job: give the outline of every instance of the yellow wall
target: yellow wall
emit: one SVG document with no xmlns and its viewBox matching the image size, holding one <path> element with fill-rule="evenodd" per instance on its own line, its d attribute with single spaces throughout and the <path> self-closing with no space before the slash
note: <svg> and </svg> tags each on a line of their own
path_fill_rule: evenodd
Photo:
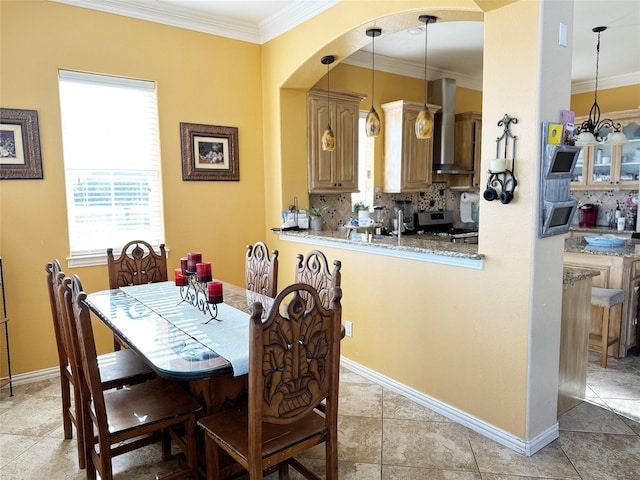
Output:
<svg viewBox="0 0 640 480">
<path fill-rule="evenodd" d="M 214 275 L 237 284 L 243 283 L 245 245 L 265 238 L 264 207 L 264 177 L 260 47 L 256 45 L 46 1 L 1 1 L 0 36 L 1 107 L 38 110 L 44 175 L 44 180 L 0 181 L 1 254 L 3 259 L 10 330 L 13 374 L 18 374 L 54 366 L 57 362 L 45 283 L 44 264 L 55 257 L 60 259 L 66 272 L 79 274 L 87 291 L 107 289 L 107 267 L 67 268 L 68 246 L 57 73 L 60 68 L 154 80 L 157 84 L 165 219 L 165 242 L 170 250 L 169 267 L 179 266 L 179 257 L 190 251 L 202 251 L 203 257 L 213 263 Z M 240 182 L 184 182 L 181 174 L 180 122 L 186 122 L 239 127 Z M 106 329 L 100 329 L 100 344 L 104 350 L 112 344 Z"/>
<path fill-rule="evenodd" d="M 611 89 L 598 90 L 598 103 L 603 113 L 629 109 L 640 108 L 640 84 Z M 571 110 L 575 112 L 576 117 L 588 115 L 591 107 L 594 101 L 594 92 L 588 92 L 586 93 L 576 94 L 571 97 Z"/>
</svg>

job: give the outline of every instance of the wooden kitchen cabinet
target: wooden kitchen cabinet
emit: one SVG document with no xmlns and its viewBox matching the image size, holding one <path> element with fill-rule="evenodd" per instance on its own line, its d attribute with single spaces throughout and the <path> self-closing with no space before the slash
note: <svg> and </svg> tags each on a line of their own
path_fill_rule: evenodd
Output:
<svg viewBox="0 0 640 480">
<path fill-rule="evenodd" d="M 310 193 L 343 193 L 358 192 L 358 140 L 359 106 L 366 95 L 348 92 L 330 91 L 329 96 L 329 105 L 327 105 L 327 91 L 313 90 L 308 93 L 307 113 L 308 117 L 308 188 Z M 328 117 L 335 136 L 336 142 L 334 152 L 323 151 L 321 145 L 321 138 L 327 126 Z"/>
<path fill-rule="evenodd" d="M 426 190 L 432 181 L 433 157 L 433 139 L 418 139 L 415 134 L 415 120 L 423 105 L 422 103 L 411 102 L 400 100 L 382 105 L 384 116 L 384 143 L 385 147 L 384 156 L 384 173 L 383 192 L 388 193 L 413 192 Z M 434 113 L 440 110 L 439 106 L 428 104 L 429 109 Z"/>
<path fill-rule="evenodd" d="M 475 112 L 466 112 L 455 115 L 455 134 L 454 160 L 455 164 L 470 170 L 474 171 L 472 182 L 472 187 L 478 187 L 480 183 L 481 145 L 482 129 L 482 114 Z"/>
<path fill-rule="evenodd" d="M 571 184 L 571 190 L 587 189 L 594 190 L 624 189 L 635 190 L 639 189 L 640 165 L 640 109 L 603 113 L 600 118 L 611 118 L 616 124 L 620 123 L 625 134 L 629 140 L 629 144 L 612 146 L 604 144 L 600 144 L 583 148 L 575 168 Z M 580 125 L 587 117 L 576 118 L 575 125 Z"/>
</svg>

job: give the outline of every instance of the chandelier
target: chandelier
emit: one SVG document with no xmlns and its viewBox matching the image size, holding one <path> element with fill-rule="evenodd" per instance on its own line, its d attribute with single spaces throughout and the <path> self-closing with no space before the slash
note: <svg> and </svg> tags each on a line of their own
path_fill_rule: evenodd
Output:
<svg viewBox="0 0 640 480">
<path fill-rule="evenodd" d="M 613 120 L 607 118 L 601 119 L 601 112 L 597 100 L 599 65 L 600 41 L 600 33 L 608 28 L 604 26 L 600 26 L 592 29 L 593 32 L 598 34 L 596 50 L 596 75 L 594 95 L 594 102 L 589 112 L 588 118 L 576 129 L 575 144 L 581 146 L 595 145 L 599 143 L 604 143 L 608 145 L 618 145 L 628 143 L 628 140 L 622 131 L 620 123 L 615 124 Z"/>
</svg>

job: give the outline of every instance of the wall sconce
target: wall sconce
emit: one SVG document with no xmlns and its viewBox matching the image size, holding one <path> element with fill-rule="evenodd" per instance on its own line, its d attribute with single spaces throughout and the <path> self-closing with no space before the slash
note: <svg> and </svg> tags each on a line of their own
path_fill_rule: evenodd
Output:
<svg viewBox="0 0 640 480">
<path fill-rule="evenodd" d="M 510 124 L 517 124 L 517 118 L 510 117 L 506 113 L 502 119 L 496 125 L 505 127 L 501 136 L 496 139 L 496 158 L 491 160 L 488 179 L 486 188 L 483 194 L 484 199 L 488 201 L 499 199 L 501 203 L 506 204 L 510 203 L 513 199 L 515 189 L 517 185 L 517 180 L 514 173 L 515 165 L 515 150 L 517 137 L 512 135 L 509 129 Z M 511 141 L 511 170 L 507 169 L 507 159 L 509 138 Z M 500 157 L 500 142 L 504 139 L 504 152 L 503 157 Z"/>
</svg>

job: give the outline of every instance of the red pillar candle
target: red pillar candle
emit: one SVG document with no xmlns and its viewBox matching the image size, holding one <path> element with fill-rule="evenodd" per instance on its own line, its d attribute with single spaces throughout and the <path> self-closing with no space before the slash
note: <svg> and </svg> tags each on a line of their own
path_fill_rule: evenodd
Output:
<svg viewBox="0 0 640 480">
<path fill-rule="evenodd" d="M 208 302 L 217 304 L 218 303 L 223 303 L 223 286 L 222 282 L 213 281 L 208 283 L 207 288 L 208 298 Z"/>
<path fill-rule="evenodd" d="M 180 259 L 181 271 L 182 275 L 186 275 L 187 274 L 188 266 L 188 261 L 187 257 L 183 257 Z"/>
<path fill-rule="evenodd" d="M 196 278 L 198 282 L 208 282 L 212 280 L 211 266 L 211 262 L 202 262 L 196 264 Z"/>
<path fill-rule="evenodd" d="M 176 268 L 178 269 L 174 269 L 175 285 L 178 286 L 186 286 L 187 284 L 187 279 L 186 275 L 183 274 L 181 268 Z"/>
<path fill-rule="evenodd" d="M 196 272 L 196 264 L 201 262 L 202 258 L 202 257 L 201 253 L 197 252 L 192 252 L 187 254 L 187 271 L 191 273 Z"/>
</svg>

